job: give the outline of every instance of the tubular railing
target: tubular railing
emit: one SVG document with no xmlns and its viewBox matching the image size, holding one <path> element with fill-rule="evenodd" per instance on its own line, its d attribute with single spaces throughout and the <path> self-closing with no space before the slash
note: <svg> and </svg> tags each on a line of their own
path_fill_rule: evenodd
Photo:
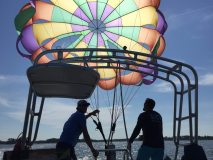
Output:
<svg viewBox="0 0 213 160">
<path fill-rule="evenodd" d="M 66 64 L 72 63 L 70 64 L 80 63 L 84 66 L 96 69 L 101 68 L 111 68 L 127 70 L 135 72 L 143 73 L 152 77 L 160 79 L 169 82 L 173 86 L 174 92 L 174 102 L 173 133 L 173 137 L 176 148 L 175 159 L 177 158 L 178 150 L 180 144 L 181 128 L 181 122 L 185 120 L 189 120 L 189 143 L 198 143 L 198 77 L 196 72 L 194 68 L 190 65 L 163 57 L 160 57 L 132 51 L 111 49 L 105 49 L 91 48 L 89 49 L 57 49 L 45 51 L 38 55 L 35 60 L 33 66 L 39 65 L 38 63 L 40 58 L 49 54 L 57 53 L 57 59 L 53 58 L 51 60 L 49 63 Z M 30 85 L 24 125 L 23 132 L 23 146 L 30 145 L 36 140 L 43 107 L 44 103 L 45 97 L 42 97 L 39 113 L 35 113 L 36 96 L 33 90 Z M 65 52 L 73 53 L 78 52 L 85 52 L 87 56 L 67 58 L 63 58 L 63 53 Z M 187 97 L 188 115 L 183 116 L 183 105 L 184 97 Z M 33 126 L 34 116 L 38 116 L 36 127 L 33 140 L 31 140 Z M 153 70 L 159 72 L 158 76 L 152 72 L 146 72 L 142 70 L 136 68 L 141 67 Z M 94 65 L 90 66 L 90 63 L 95 63 L 97 64 L 95 67 Z M 98 65 L 103 63 L 106 65 Z M 106 57 L 106 53 L 108 54 Z"/>
</svg>

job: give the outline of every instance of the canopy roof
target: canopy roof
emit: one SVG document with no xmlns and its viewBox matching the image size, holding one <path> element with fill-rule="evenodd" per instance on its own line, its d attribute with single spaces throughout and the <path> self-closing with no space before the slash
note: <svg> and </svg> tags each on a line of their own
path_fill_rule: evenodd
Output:
<svg viewBox="0 0 213 160">
<path fill-rule="evenodd" d="M 47 64 L 41 64 L 34 66 L 30 67 L 27 71 L 27 75 L 31 85 L 37 96 L 46 97 L 63 97 L 68 98 L 85 99 L 91 96 L 92 92 L 93 92 L 100 77 L 98 73 L 94 70 L 88 67 L 78 66 L 79 65 L 64 64 L 51 63 Z"/>
</svg>

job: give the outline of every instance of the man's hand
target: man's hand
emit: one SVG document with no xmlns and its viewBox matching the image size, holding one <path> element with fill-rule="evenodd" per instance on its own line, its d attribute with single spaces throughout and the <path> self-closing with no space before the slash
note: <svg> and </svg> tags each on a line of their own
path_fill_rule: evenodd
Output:
<svg viewBox="0 0 213 160">
<path fill-rule="evenodd" d="M 90 150 L 92 151 L 94 157 L 97 158 L 99 154 L 100 153 L 96 150 L 94 149 Z"/>
<path fill-rule="evenodd" d="M 98 109 L 95 110 L 86 115 L 86 119 L 92 116 L 96 116 L 96 114 L 100 112 Z"/>
<path fill-rule="evenodd" d="M 93 111 L 89 114 L 94 116 L 97 114 L 100 112 L 100 111 L 97 109 Z"/>
</svg>

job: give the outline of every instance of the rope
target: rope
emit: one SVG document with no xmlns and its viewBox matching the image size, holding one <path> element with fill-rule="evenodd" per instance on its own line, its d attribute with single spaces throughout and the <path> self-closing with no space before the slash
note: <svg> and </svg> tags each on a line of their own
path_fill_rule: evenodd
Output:
<svg viewBox="0 0 213 160">
<path fill-rule="evenodd" d="M 126 138 L 128 142 L 128 135 L 127 130 L 125 117 L 124 110 L 123 97 L 122 89 L 122 85 L 120 81 L 120 93 L 121 97 L 120 95 L 121 99 L 121 104 L 123 116 L 124 125 L 126 137 Z M 119 69 L 119 74 L 121 74 L 120 67 Z M 119 66 L 120 66 L 120 65 L 119 64 Z"/>
<path fill-rule="evenodd" d="M 113 133 L 112 132 L 113 122 L 114 118 L 115 104 L 116 90 L 116 86 L 114 89 L 113 102 L 112 110 L 111 121 L 110 133 L 109 134 L 108 141 L 107 145 L 109 145 L 110 140 L 112 140 Z M 116 74 L 115 83 L 116 83 L 118 77 L 117 76 L 117 68 L 116 70 Z"/>
<path fill-rule="evenodd" d="M 124 125 L 126 138 L 127 144 L 128 142 L 128 134 L 126 124 L 126 122 L 124 110 L 123 96 L 123 92 L 121 91 L 123 91 L 121 81 L 120 83 L 120 93 L 121 97 L 120 95 L 121 99 L 121 102 L 122 112 Z M 134 159 L 132 157 L 131 150 L 130 152 L 130 156 L 131 160 Z M 120 64 L 119 66 L 119 75 L 121 75 Z"/>
<path fill-rule="evenodd" d="M 96 125 L 96 129 L 99 130 L 102 136 L 105 143 L 106 145 L 107 141 L 104 134 L 103 130 L 102 125 L 98 117 L 99 116 L 96 116 L 98 121 L 98 122 L 93 118 L 91 117 L 93 121 Z"/>
</svg>

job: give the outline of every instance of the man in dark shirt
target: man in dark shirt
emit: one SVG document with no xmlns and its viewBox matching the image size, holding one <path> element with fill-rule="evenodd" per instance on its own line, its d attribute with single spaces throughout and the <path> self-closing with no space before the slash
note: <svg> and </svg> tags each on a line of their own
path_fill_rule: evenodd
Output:
<svg viewBox="0 0 213 160">
<path fill-rule="evenodd" d="M 96 115 L 99 111 L 100 110 L 96 110 L 86 115 L 85 114 L 90 103 L 89 103 L 85 100 L 79 100 L 77 106 L 77 111 L 71 115 L 64 125 L 63 130 L 63 131 L 61 134 L 59 141 L 56 146 L 57 151 L 59 160 L 77 160 L 77 157 L 76 157 L 74 148 L 78 141 L 79 137 L 83 131 L 83 134 L 85 141 L 91 150 L 93 154 L 94 157 L 97 157 L 99 153 L 93 146 L 89 135 L 87 130 L 86 121 L 87 118 L 93 115 Z"/>
<path fill-rule="evenodd" d="M 164 145 L 163 134 L 162 123 L 162 119 L 161 115 L 157 112 L 152 110 L 153 109 L 155 105 L 155 101 L 152 99 L 147 98 L 144 104 L 144 109 L 143 107 L 144 112 L 139 115 L 137 123 L 129 140 L 128 145 L 128 149 L 131 149 L 131 145 L 132 143 L 139 134 L 141 129 L 143 130 L 143 143 L 138 152 L 137 159 L 138 160 L 149 160 L 151 157 L 151 160 L 163 160 L 164 152 Z"/>
</svg>

